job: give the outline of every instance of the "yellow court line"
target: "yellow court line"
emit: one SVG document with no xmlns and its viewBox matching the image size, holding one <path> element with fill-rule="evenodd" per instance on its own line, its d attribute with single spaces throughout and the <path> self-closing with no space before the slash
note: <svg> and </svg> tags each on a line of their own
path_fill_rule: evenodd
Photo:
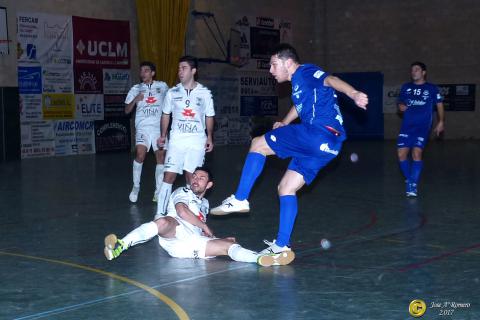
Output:
<svg viewBox="0 0 480 320">
<path fill-rule="evenodd" d="M 180 320 L 189 320 L 188 314 L 173 300 L 155 289 L 144 284 L 131 279 L 98 269 L 69 262 L 58 260 L 39 257 L 15 253 L 12 253 L 0 251 L 0 255 L 5 255 L 25 258 L 42 261 L 60 264 L 104 275 L 117 280 L 130 284 L 139 288 L 146 291 L 159 299 L 169 306 L 176 314 Z"/>
</svg>

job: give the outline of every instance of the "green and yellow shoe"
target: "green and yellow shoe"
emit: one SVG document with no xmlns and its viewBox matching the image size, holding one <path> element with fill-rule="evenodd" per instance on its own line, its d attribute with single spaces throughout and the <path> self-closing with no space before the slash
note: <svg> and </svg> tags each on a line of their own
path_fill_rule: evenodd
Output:
<svg viewBox="0 0 480 320">
<path fill-rule="evenodd" d="M 107 260 L 113 260 L 113 259 L 118 257 L 123 251 L 127 250 L 127 248 L 125 244 L 122 240 L 118 239 L 116 235 L 114 234 L 110 234 L 105 237 L 104 243 L 105 243 L 104 253 Z"/>
</svg>

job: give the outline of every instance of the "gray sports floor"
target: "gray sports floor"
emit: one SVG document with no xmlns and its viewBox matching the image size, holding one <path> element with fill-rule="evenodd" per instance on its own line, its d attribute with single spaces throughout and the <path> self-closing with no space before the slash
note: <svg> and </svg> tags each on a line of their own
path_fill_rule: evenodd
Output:
<svg viewBox="0 0 480 320">
<path fill-rule="evenodd" d="M 331 319 L 413 319 L 408 312 L 410 301 L 421 298 L 428 306 L 423 319 L 480 319 L 480 141 L 432 141 L 428 146 L 417 200 L 404 197 L 404 184 L 396 162 L 395 142 L 391 141 L 350 141 L 345 144 L 341 157 L 320 174 L 312 186 L 304 189 L 299 198 L 299 213 L 292 241 L 297 258 L 290 266 L 265 268 L 219 258 L 208 261 L 172 259 L 154 241 L 131 248 L 115 261 L 107 261 L 103 254 L 103 237 L 112 231 L 120 236 L 153 217 L 155 207 L 151 200 L 154 187 L 154 157 L 150 154 L 144 168 L 140 197 L 137 205 L 129 204 L 128 196 L 131 186 L 131 154 L 125 153 L 29 160 L 0 163 L 0 319 Z M 252 192 L 250 213 L 210 218 L 209 223 L 217 236 L 235 236 L 244 247 L 259 250 L 264 247 L 261 240 L 275 237 L 278 220 L 278 204 L 276 186 L 287 164 L 277 159 L 268 159 L 265 171 Z M 207 159 L 208 166 L 213 169 L 217 185 L 208 195 L 212 207 L 235 190 L 247 149 L 243 147 L 218 147 Z M 333 247 L 326 252 L 319 245 L 321 238 L 329 238 Z M 349 161 L 350 152 L 356 152 L 360 159 L 356 164 Z"/>
</svg>

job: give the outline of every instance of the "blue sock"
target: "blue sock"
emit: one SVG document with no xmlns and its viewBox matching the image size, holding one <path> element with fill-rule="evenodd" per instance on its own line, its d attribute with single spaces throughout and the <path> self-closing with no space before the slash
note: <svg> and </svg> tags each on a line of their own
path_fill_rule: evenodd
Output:
<svg viewBox="0 0 480 320">
<path fill-rule="evenodd" d="M 279 197 L 280 201 L 280 218 L 279 229 L 278 234 L 276 240 L 276 244 L 281 247 L 285 246 L 290 244 L 290 238 L 294 225 L 297 214 L 297 199 L 296 195 L 286 195 Z"/>
<path fill-rule="evenodd" d="M 418 182 L 423 166 L 423 161 L 413 161 L 412 164 L 411 168 L 411 172 L 410 181 L 416 184 Z"/>
<path fill-rule="evenodd" d="M 251 190 L 256 180 L 262 171 L 267 157 L 259 153 L 253 152 L 248 152 L 243 168 L 241 178 L 235 194 L 235 198 L 240 201 L 248 199 Z"/>
<path fill-rule="evenodd" d="M 406 159 L 408 160 L 399 161 L 400 168 L 405 178 L 405 179 L 409 180 L 411 175 L 411 165 L 410 160 Z"/>
</svg>

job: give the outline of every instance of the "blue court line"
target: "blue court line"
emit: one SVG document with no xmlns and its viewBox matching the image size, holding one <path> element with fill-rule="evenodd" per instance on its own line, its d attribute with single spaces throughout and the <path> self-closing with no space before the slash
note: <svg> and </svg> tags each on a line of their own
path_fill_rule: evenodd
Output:
<svg viewBox="0 0 480 320">
<path fill-rule="evenodd" d="M 82 303 L 72 305 L 41 312 L 34 314 L 17 318 L 14 318 L 14 320 L 39 319 L 51 315 L 58 314 L 74 310 L 76 310 L 92 305 L 115 299 L 121 297 L 143 292 L 143 290 L 136 290 L 128 292 L 103 298 L 99 298 L 94 300 L 86 301 Z M 202 275 L 195 276 L 166 283 L 157 285 L 150 287 L 156 289 L 166 287 L 180 283 L 186 282 L 209 277 L 213 275 L 235 270 L 247 268 L 252 265 L 248 264 L 234 268 L 230 268 Z"/>
<path fill-rule="evenodd" d="M 79 309 L 88 306 L 100 303 L 109 300 L 128 295 L 134 294 L 140 292 L 145 292 L 142 290 L 137 290 L 129 292 L 120 294 L 104 298 L 100 298 L 95 300 L 87 301 L 82 303 L 69 306 L 62 307 L 46 311 L 41 312 L 34 314 L 17 318 L 14 318 L 14 320 L 37 319 L 51 315 L 62 313 L 68 311 Z"/>
</svg>

